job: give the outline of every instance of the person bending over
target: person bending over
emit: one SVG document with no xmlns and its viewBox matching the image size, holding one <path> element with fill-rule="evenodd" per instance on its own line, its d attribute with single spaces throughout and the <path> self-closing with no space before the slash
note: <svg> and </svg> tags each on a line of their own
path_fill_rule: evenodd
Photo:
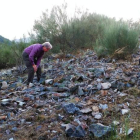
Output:
<svg viewBox="0 0 140 140">
<path fill-rule="evenodd" d="M 37 76 L 37 80 L 39 83 L 41 75 L 41 70 L 40 63 L 42 58 L 44 54 L 44 52 L 46 52 L 50 50 L 51 48 L 52 50 L 52 45 L 48 42 L 46 42 L 42 44 L 34 44 L 24 49 L 24 50 L 22 54 L 23 59 L 26 66 L 28 70 L 28 74 L 27 85 L 30 83 L 33 83 L 34 74 L 36 71 Z"/>
</svg>

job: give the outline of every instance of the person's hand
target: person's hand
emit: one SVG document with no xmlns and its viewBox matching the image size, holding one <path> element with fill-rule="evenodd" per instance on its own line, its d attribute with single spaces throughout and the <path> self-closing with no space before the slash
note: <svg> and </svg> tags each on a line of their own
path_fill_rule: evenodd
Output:
<svg viewBox="0 0 140 140">
<path fill-rule="evenodd" d="M 37 70 L 37 66 L 35 65 L 33 65 L 34 71 L 35 73 Z"/>
</svg>

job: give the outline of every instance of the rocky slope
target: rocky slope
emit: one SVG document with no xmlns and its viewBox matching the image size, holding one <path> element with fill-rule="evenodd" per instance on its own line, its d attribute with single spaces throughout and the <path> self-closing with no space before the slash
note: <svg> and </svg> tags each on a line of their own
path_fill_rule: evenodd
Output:
<svg viewBox="0 0 140 140">
<path fill-rule="evenodd" d="M 95 53 L 92 51 L 87 51 L 79 57 L 71 56 L 70 60 L 62 60 L 58 59 L 48 60 L 48 59 L 44 61 L 43 70 L 42 77 L 39 84 L 34 77 L 34 85 L 30 84 L 28 87 L 24 82 L 27 78 L 27 74 L 21 75 L 14 69 L 0 71 L 0 84 L 1 82 L 0 91 L 0 138 L 3 140 L 55 140 L 78 139 L 86 140 L 93 139 L 113 139 L 112 136 L 118 139 L 127 135 L 131 135 L 133 138 L 133 133 L 139 129 L 140 101 L 140 67 L 138 64 L 139 51 L 137 54 L 132 54 L 133 58 L 132 62 L 103 59 L 99 60 Z"/>
</svg>

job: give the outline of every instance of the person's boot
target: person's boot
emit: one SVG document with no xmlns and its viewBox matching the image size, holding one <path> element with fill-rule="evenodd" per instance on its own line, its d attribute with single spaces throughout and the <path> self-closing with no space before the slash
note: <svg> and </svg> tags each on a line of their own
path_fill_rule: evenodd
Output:
<svg viewBox="0 0 140 140">
<path fill-rule="evenodd" d="M 40 80 L 40 78 L 37 78 L 37 82 L 41 81 Z"/>
</svg>

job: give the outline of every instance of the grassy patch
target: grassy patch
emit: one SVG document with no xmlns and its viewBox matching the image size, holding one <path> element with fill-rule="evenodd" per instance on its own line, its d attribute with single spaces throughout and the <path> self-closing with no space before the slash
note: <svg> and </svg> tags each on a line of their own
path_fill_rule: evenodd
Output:
<svg viewBox="0 0 140 140">
<path fill-rule="evenodd" d="M 135 97 L 140 96 L 140 89 L 137 88 L 137 87 L 134 87 L 130 88 L 125 92 L 131 95 L 134 95 Z"/>
</svg>

